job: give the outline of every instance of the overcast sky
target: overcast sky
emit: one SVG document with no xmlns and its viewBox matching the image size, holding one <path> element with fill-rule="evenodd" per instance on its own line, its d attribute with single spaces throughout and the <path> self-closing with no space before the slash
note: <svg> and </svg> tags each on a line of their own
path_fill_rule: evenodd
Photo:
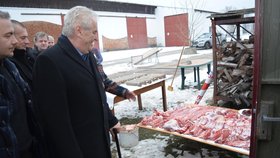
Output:
<svg viewBox="0 0 280 158">
<path fill-rule="evenodd" d="M 190 8 L 200 9 L 205 10 L 221 12 L 221 11 L 225 11 L 225 8 L 228 7 L 235 9 L 241 9 L 250 8 L 254 8 L 255 6 L 255 0 L 107 0 L 109 1 L 113 1 L 124 2 L 142 4 L 147 4 L 151 5 L 164 6 L 175 7 L 184 8 L 187 6 Z M 196 7 L 191 7 L 191 5 L 192 4 Z"/>
</svg>

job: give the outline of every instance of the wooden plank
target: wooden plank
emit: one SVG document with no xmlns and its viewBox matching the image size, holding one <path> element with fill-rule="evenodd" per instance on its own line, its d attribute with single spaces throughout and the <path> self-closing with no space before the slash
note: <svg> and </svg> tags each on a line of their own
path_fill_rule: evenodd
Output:
<svg viewBox="0 0 280 158">
<path fill-rule="evenodd" d="M 215 143 L 215 142 L 211 140 L 207 140 L 196 137 L 189 135 L 181 134 L 176 132 L 172 132 L 165 130 L 161 128 L 153 128 L 150 126 L 144 126 L 140 124 L 138 124 L 138 127 L 144 128 L 156 131 L 165 133 L 174 135 L 184 138 L 188 139 L 202 143 L 210 145 L 221 148 L 232 151 L 238 153 L 246 155 L 249 155 L 249 151 L 244 149 L 230 146 L 222 144 Z"/>
<path fill-rule="evenodd" d="M 132 64 L 136 65 L 140 63 L 150 57 L 154 55 L 158 56 L 157 55 L 157 53 L 163 49 L 156 48 L 154 48 L 148 51 L 141 56 L 143 57 L 134 62 L 132 60 Z M 133 59 L 133 56 L 132 57 Z"/>
<path fill-rule="evenodd" d="M 125 82 L 125 84 L 133 86 L 140 86 L 150 84 L 155 81 L 157 80 L 166 78 L 166 75 L 164 74 L 147 74 L 139 77 Z"/>
<path fill-rule="evenodd" d="M 139 110 L 142 110 L 142 103 L 141 94 L 147 92 L 156 88 L 161 87 L 162 95 L 162 97 L 163 111 L 167 111 L 166 90 L 165 92 L 165 81 L 170 78 L 171 78 L 171 76 L 167 76 L 163 75 L 166 77 L 155 81 L 150 84 L 145 85 L 142 87 L 134 86 L 130 86 L 130 88 L 126 87 L 128 86 L 126 85 L 123 86 L 131 90 L 137 95 L 138 105 Z M 113 100 L 113 104 L 115 104 L 124 100 L 126 99 L 124 98 L 119 96 L 115 96 Z M 114 114 L 114 109 L 112 111 Z"/>
<path fill-rule="evenodd" d="M 190 64 L 186 64 L 187 61 L 185 60 L 181 60 L 180 64 L 179 65 L 180 69 L 182 67 L 186 68 L 190 68 L 197 67 L 209 64 L 213 61 L 210 59 L 193 59 L 195 60 L 190 60 L 191 62 Z"/>
</svg>

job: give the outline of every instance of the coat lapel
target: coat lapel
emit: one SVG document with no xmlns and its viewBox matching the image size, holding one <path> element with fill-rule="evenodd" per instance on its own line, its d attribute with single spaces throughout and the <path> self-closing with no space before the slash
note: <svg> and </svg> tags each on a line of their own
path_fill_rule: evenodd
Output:
<svg viewBox="0 0 280 158">
<path fill-rule="evenodd" d="M 79 65 L 86 69 L 91 75 L 91 76 L 95 77 L 95 76 L 92 72 L 89 67 L 82 59 L 80 55 L 76 49 L 71 43 L 68 38 L 63 35 L 61 35 L 58 40 L 58 45 L 63 49 L 65 54 L 71 58 L 73 60 L 79 64 L 77 65 Z"/>
<path fill-rule="evenodd" d="M 90 52 L 89 57 L 90 63 L 90 67 L 83 61 L 80 55 L 76 49 L 71 43 L 67 37 L 63 35 L 61 35 L 58 40 L 58 44 L 64 51 L 64 53 L 81 66 L 87 70 L 96 81 L 102 99 L 103 105 L 106 105 L 107 99 L 106 100 L 105 89 L 102 80 L 96 65 L 96 61 L 93 55 L 94 54 Z"/>
<path fill-rule="evenodd" d="M 91 51 L 89 55 L 90 61 L 90 65 L 94 74 L 96 74 L 96 77 L 95 75 L 100 92 L 101 91 L 100 95 L 101 94 L 103 105 L 106 105 L 107 101 L 107 98 L 105 94 L 105 87 L 103 83 L 102 79 L 97 67 L 96 60 L 92 52 Z"/>
</svg>

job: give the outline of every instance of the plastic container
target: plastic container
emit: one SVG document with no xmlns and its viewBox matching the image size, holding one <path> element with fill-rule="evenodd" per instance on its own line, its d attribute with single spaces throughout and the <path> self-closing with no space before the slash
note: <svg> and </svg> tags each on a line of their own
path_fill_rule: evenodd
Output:
<svg viewBox="0 0 280 158">
<path fill-rule="evenodd" d="M 139 142 L 139 127 L 138 129 L 137 125 L 124 125 L 123 128 L 123 130 L 119 131 L 119 142 L 121 147 L 126 148 L 130 148 L 136 146 Z"/>
</svg>

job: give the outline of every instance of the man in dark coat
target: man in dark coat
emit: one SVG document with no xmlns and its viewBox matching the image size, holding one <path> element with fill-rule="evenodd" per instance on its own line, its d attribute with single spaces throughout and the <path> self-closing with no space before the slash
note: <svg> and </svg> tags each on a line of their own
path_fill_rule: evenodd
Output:
<svg viewBox="0 0 280 158">
<path fill-rule="evenodd" d="M 106 97 L 101 77 L 98 72 L 96 62 L 92 53 L 90 53 L 92 43 L 97 37 L 97 15 L 91 10 L 85 7 L 78 6 L 73 8 L 65 15 L 65 19 L 61 37 L 59 37 L 57 44 L 48 49 L 37 57 L 33 71 L 33 91 L 35 104 L 38 109 L 38 112 L 47 143 L 49 157 L 54 158 L 111 158 L 109 136 L 109 129 L 121 126 L 116 117 L 113 116 L 107 104 Z"/>
<path fill-rule="evenodd" d="M 32 86 L 32 69 L 35 61 L 35 57 L 32 52 L 28 45 L 30 43 L 28 39 L 28 33 L 26 27 L 21 23 L 15 20 L 11 20 L 12 23 L 14 28 L 15 34 L 15 36 L 18 42 L 17 43 L 14 51 L 14 55 L 11 59 L 12 61 L 17 67 L 20 73 L 23 78 L 29 85 L 30 86 Z"/>
<path fill-rule="evenodd" d="M 32 111 L 31 96 L 30 90 L 28 85 L 21 77 L 16 67 L 8 58 L 9 57 L 13 56 L 13 52 L 17 41 L 14 35 L 14 29 L 10 20 L 10 17 L 8 13 L 0 11 L 0 78 L 0 158 L 34 158 L 35 156 L 32 149 L 33 140 L 34 140 L 29 122 L 32 116 L 30 115 Z"/>
</svg>

